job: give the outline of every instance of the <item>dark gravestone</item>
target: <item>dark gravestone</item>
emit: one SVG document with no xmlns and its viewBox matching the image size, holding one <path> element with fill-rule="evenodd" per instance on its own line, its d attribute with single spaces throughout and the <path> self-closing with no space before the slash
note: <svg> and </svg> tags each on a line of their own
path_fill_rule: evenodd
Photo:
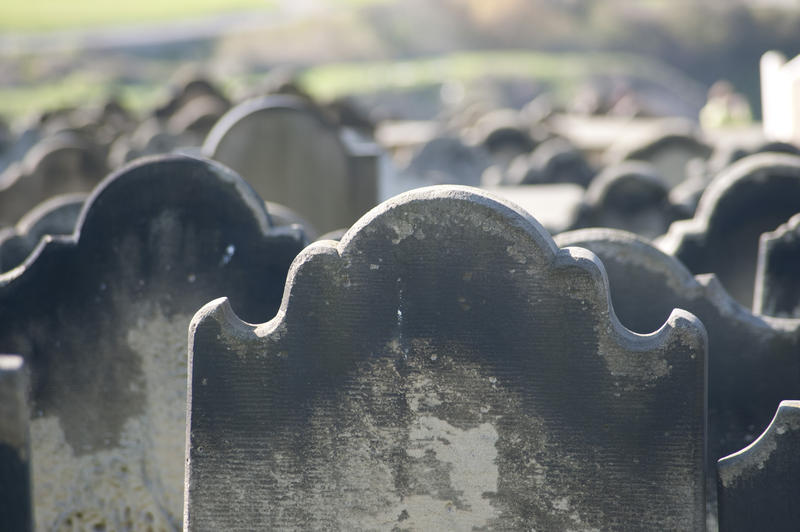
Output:
<svg viewBox="0 0 800 532">
<path fill-rule="evenodd" d="M 428 184 L 456 184 L 476 186 L 480 184 L 483 172 L 491 163 L 489 153 L 479 146 L 471 146 L 466 144 L 458 137 L 448 136 L 434 138 L 419 148 L 403 172 L 415 177 Z"/>
<path fill-rule="evenodd" d="M 669 187 L 653 165 L 641 162 L 627 162 L 609 166 L 593 179 L 586 192 L 578 219 L 574 227 L 606 227 L 627 230 L 650 238 L 663 234 L 674 219 L 674 210 L 669 201 Z"/>
<path fill-rule="evenodd" d="M 45 201 L 35 207 L 24 216 L 20 220 L 14 227 L 0 231 L 0 272 L 5 272 L 23 263 L 45 235 L 63 235 L 70 234 L 74 231 L 76 222 L 87 195 L 82 193 L 58 195 Z"/>
<path fill-rule="evenodd" d="M 594 172 L 581 152 L 567 141 L 560 138 L 553 138 L 538 145 L 531 153 L 518 156 L 509 166 L 504 182 L 512 185 L 529 184 L 573 183 L 586 187 L 592 179 Z"/>
<path fill-rule="evenodd" d="M 243 324 L 223 298 L 199 310 L 190 327 L 191 374 L 186 516 L 189 530 L 319 529 L 336 530 L 408 529 L 429 530 L 702 529 L 704 520 L 705 332 L 697 319 L 684 311 L 674 311 L 658 334 L 646 338 L 631 334 L 611 315 L 604 272 L 594 254 L 577 248 L 559 250 L 541 226 L 524 211 L 473 188 L 443 186 L 414 190 L 386 202 L 363 217 L 339 242 L 323 241 L 308 246 L 292 265 L 281 310 L 271 321 L 258 325 Z"/>
<path fill-rule="evenodd" d="M 624 160 L 634 160 L 648 162 L 655 166 L 671 188 L 677 186 L 686 179 L 686 166 L 689 161 L 696 158 L 707 159 L 711 156 L 712 148 L 696 136 L 691 126 L 673 126 L 656 133 L 650 138 L 642 139 L 636 144 L 611 155 L 612 162 L 618 162 Z"/>
<path fill-rule="evenodd" d="M 288 226 L 296 224 L 300 226 L 309 241 L 312 241 L 318 238 L 318 233 L 312 225 L 295 211 L 285 206 L 278 203 L 267 201 L 265 203 L 272 222 L 274 226 Z"/>
<path fill-rule="evenodd" d="M 186 336 L 191 316 L 204 302 L 227 294 L 239 312 L 251 320 L 277 311 L 289 265 L 305 242 L 295 229 L 272 228 L 263 202 L 239 176 L 215 162 L 176 156 L 146 159 L 124 168 L 98 186 L 87 201 L 73 236 L 50 237 L 22 267 L 0 275 L 0 346 L 26 356 L 32 376 L 32 416 L 33 482 L 37 529 L 120 530 L 127 529 L 180 530 L 181 524 L 185 424 Z"/>
<path fill-rule="evenodd" d="M 800 523 L 800 507 L 798 500 L 800 491 L 800 401 L 786 401 L 781 402 L 773 420 L 761 436 L 748 447 L 719 461 L 718 469 L 719 511 L 720 529 L 732 532 L 762 530 L 781 532 L 792 532 L 797 530 Z"/>
<path fill-rule="evenodd" d="M 759 238 L 762 233 L 772 230 L 800 211 L 800 157 L 780 154 L 757 154 L 740 160 L 715 178 L 703 194 L 693 219 L 674 222 L 668 232 L 657 241 L 658 247 L 682 261 L 694 274 L 714 272 L 728 291 L 738 302 L 749 308 L 752 304 Z"/>
<path fill-rule="evenodd" d="M 13 224 L 29 210 L 49 197 L 65 193 L 88 192 L 106 175 L 106 167 L 101 155 L 94 151 L 83 142 L 73 136 L 57 136 L 44 139 L 32 147 L 20 164 L 10 166 L 0 177 L 0 224 Z"/>
<path fill-rule="evenodd" d="M 111 147 L 108 156 L 108 165 L 112 168 L 118 168 L 128 162 L 140 157 L 172 153 L 181 147 L 191 145 L 190 139 L 179 134 L 168 131 L 165 125 L 153 117 L 144 121 L 129 135 L 120 136 Z M 197 144 L 202 143 L 202 138 L 195 139 Z"/>
<path fill-rule="evenodd" d="M 281 95 L 255 99 L 240 104 L 232 109 L 214 126 L 203 146 L 204 154 L 229 166 L 238 172 L 264 197 L 282 204 L 296 211 L 321 231 L 327 231 L 351 224 L 377 202 L 377 160 L 373 157 L 366 159 L 372 163 L 372 172 L 363 171 L 364 161 L 351 155 L 341 137 L 339 129 L 330 124 L 319 112 L 297 97 Z"/>
<path fill-rule="evenodd" d="M 27 532 L 33 530 L 30 481 L 30 446 L 28 428 L 29 420 L 28 383 L 28 375 L 22 358 L 14 355 L 0 355 L 0 530 Z"/>
<path fill-rule="evenodd" d="M 555 239 L 560 246 L 581 246 L 589 249 L 599 256 L 606 268 L 614 311 L 624 325 L 638 333 L 648 333 L 656 329 L 675 307 L 686 309 L 698 316 L 708 330 L 709 366 L 709 467 L 712 472 L 716 460 L 747 445 L 768 424 L 777 403 L 784 397 L 800 396 L 800 321 L 756 316 L 731 298 L 713 275 L 693 275 L 674 258 L 664 254 L 647 241 L 630 233 L 607 229 L 587 229 L 558 234 Z"/>
<path fill-rule="evenodd" d="M 780 226 L 774 231 L 765 233 L 760 236 L 753 307 L 755 313 L 772 316 L 800 318 L 800 214 L 792 217 L 787 223 Z"/>
</svg>

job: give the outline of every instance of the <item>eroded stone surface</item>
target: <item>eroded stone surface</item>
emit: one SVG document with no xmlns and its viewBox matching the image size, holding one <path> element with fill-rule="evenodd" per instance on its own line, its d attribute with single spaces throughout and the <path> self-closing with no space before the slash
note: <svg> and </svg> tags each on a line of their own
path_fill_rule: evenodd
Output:
<svg viewBox="0 0 800 532">
<path fill-rule="evenodd" d="M 271 227 L 263 202 L 241 178 L 215 162 L 172 156 L 145 160 L 126 167 L 100 185 L 89 199 L 73 236 L 50 237 L 25 266 L 0 275 L 0 343 L 25 355 L 31 366 L 33 412 L 31 424 L 36 529 L 47 530 L 177 530 L 181 529 L 185 424 L 186 334 L 192 313 L 209 299 L 229 294 L 237 310 L 253 320 L 276 312 L 289 264 L 305 243 L 298 231 Z M 258 271 L 258 283 L 241 282 Z"/>
<path fill-rule="evenodd" d="M 795 530 L 800 519 L 800 509 L 797 504 L 800 488 L 797 481 L 800 474 L 800 401 L 782 401 L 773 420 L 761 436 L 748 447 L 719 461 L 718 477 L 720 526 L 722 530 L 743 531 L 762 529 L 781 531 Z"/>
<path fill-rule="evenodd" d="M 224 300 L 213 301 L 196 315 L 190 328 L 190 429 L 187 513 L 189 529 L 507 530 L 702 529 L 704 521 L 703 443 L 705 403 L 705 332 L 694 316 L 676 310 L 657 334 L 646 337 L 629 333 L 610 313 L 605 277 L 595 255 L 578 248 L 558 250 L 542 227 L 520 209 L 465 187 L 434 187 L 406 193 L 372 210 L 336 242 L 313 243 L 293 262 L 282 307 L 275 319 L 255 326 L 241 322 Z"/>
</svg>

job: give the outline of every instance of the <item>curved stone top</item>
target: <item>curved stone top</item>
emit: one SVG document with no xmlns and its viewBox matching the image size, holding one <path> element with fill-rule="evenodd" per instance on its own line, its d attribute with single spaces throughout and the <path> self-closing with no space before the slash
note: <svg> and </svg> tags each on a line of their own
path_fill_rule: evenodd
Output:
<svg viewBox="0 0 800 532">
<path fill-rule="evenodd" d="M 674 222 L 667 233 L 655 242 L 660 249 L 678 258 L 694 273 L 716 273 L 722 283 L 739 302 L 749 307 L 752 300 L 758 241 L 762 233 L 773 229 L 800 210 L 800 157 L 773 153 L 762 153 L 743 158 L 715 177 L 703 194 L 693 219 Z"/>
<path fill-rule="evenodd" d="M 760 236 L 753 307 L 755 313 L 776 316 L 800 318 L 800 279 L 797 274 L 800 266 L 800 212 L 773 231 L 764 233 Z"/>
<path fill-rule="evenodd" d="M 632 160 L 608 166 L 593 179 L 586 191 L 585 202 L 596 208 L 603 208 L 607 205 L 616 202 L 615 193 L 618 188 L 628 183 L 641 183 L 640 187 L 642 191 L 662 199 L 667 197 L 669 188 L 654 166 L 646 162 Z"/>
<path fill-rule="evenodd" d="M 37 529 L 52 530 L 60 527 L 122 529 L 130 524 L 168 530 L 180 530 L 182 500 L 186 364 L 186 333 L 192 314 L 207 301 L 227 294 L 239 312 L 249 318 L 277 312 L 289 264 L 306 243 L 298 229 L 273 227 L 262 200 L 243 179 L 217 162 L 182 156 L 161 156 L 139 160 L 117 171 L 96 187 L 84 205 L 72 235 L 46 236 L 22 265 L 0 275 L 0 349 L 24 355 L 31 371 L 33 479 Z"/>
<path fill-rule="evenodd" d="M 313 242 L 293 261 L 280 311 L 271 321 L 249 325 L 235 316 L 224 298 L 208 304 L 195 315 L 190 328 L 191 380 L 186 512 L 189 529 L 318 528 L 344 529 L 401 527 L 432 529 L 620 528 L 699 527 L 704 518 L 703 487 L 705 332 L 698 319 L 677 309 L 657 332 L 638 335 L 621 326 L 610 308 L 605 270 L 592 252 L 577 248 L 558 249 L 544 229 L 525 211 L 476 189 L 449 185 L 414 190 L 385 202 L 363 216 L 339 241 Z"/>
<path fill-rule="evenodd" d="M 28 151 L 22 161 L 6 169 L 0 177 L 0 224 L 13 224 L 29 210 L 48 197 L 64 193 L 87 192 L 105 176 L 106 172 L 105 162 L 88 144 L 75 136 L 65 134 L 42 139 Z"/>
<path fill-rule="evenodd" d="M 554 238 L 559 245 L 580 246 L 590 249 L 600 257 L 607 270 L 614 309 L 623 324 L 637 331 L 648 331 L 662 322 L 673 307 L 685 308 L 699 317 L 707 329 L 709 337 L 709 457 L 711 466 L 719 458 L 746 445 L 766 426 L 778 401 L 786 397 L 800 396 L 800 320 L 773 318 L 755 315 L 732 298 L 713 275 L 692 275 L 680 262 L 660 251 L 644 239 L 623 231 L 604 229 L 569 231 Z"/>
<path fill-rule="evenodd" d="M 0 272 L 7 271 L 23 262 L 33 250 L 44 235 L 70 234 L 74 231 L 76 222 L 87 196 L 85 193 L 75 193 L 55 196 L 37 205 L 21 218 L 14 227 L 4 230 L 0 230 Z"/>
</svg>

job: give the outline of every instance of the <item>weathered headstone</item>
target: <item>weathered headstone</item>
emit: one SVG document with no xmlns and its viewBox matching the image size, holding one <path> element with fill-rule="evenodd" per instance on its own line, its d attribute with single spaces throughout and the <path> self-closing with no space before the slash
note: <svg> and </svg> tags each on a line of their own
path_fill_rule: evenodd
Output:
<svg viewBox="0 0 800 532">
<path fill-rule="evenodd" d="M 428 184 L 456 184 L 476 186 L 480 184 L 482 172 L 491 164 L 489 153 L 479 146 L 469 146 L 459 138 L 454 136 L 440 136 L 426 143 L 419 148 L 403 172 L 410 174 Z"/>
<path fill-rule="evenodd" d="M 46 200 L 32 209 L 13 227 L 0 231 L 0 272 L 5 272 L 23 263 L 26 257 L 32 252 L 44 235 L 62 235 L 71 234 L 74 230 L 77 219 L 87 195 L 82 193 L 60 195 Z"/>
<path fill-rule="evenodd" d="M 669 189 L 667 184 L 654 167 L 648 163 L 630 161 L 608 167 L 594 178 L 586 191 L 578 220 L 574 227 L 606 227 L 627 230 L 650 238 L 663 234 L 675 217 L 674 209 L 669 201 Z"/>
<path fill-rule="evenodd" d="M 631 160 L 644 161 L 653 164 L 664 178 L 671 188 L 677 186 L 686 179 L 686 163 L 695 158 L 707 159 L 712 154 L 712 148 L 696 136 L 691 126 L 676 126 L 666 127 L 649 138 L 639 139 L 637 144 L 624 148 L 618 147 L 609 149 L 613 152 L 609 156 L 609 162 L 618 162 L 624 160 Z"/>
<path fill-rule="evenodd" d="M 693 219 L 674 222 L 668 232 L 657 241 L 658 248 L 680 259 L 694 274 L 713 272 L 733 297 L 744 306 L 751 308 L 760 234 L 775 228 L 800 210 L 800 157 L 788 155 L 767 153 L 750 156 L 740 160 L 715 178 L 703 194 Z"/>
<path fill-rule="evenodd" d="M 252 320 L 277 311 L 289 265 L 305 242 L 296 229 L 272 228 L 264 203 L 240 177 L 216 162 L 177 156 L 140 160 L 112 175 L 95 189 L 85 205 L 73 236 L 49 237 L 25 266 L 0 275 L 0 345 L 26 357 L 32 375 L 32 418 L 33 486 L 37 529 L 118 530 L 130 529 L 179 530 L 181 522 L 185 425 L 186 337 L 191 315 L 206 301 L 228 294 L 238 312 Z"/>
<path fill-rule="evenodd" d="M 568 183 L 555 184 L 526 185 L 514 186 L 484 186 L 483 189 L 523 208 L 537 220 L 551 235 L 570 229 L 574 226 L 579 215 L 585 193 L 585 189 L 576 184 Z"/>
<path fill-rule="evenodd" d="M 753 307 L 755 313 L 772 316 L 800 318 L 800 214 L 796 214 L 786 223 L 778 227 L 775 231 L 764 233 L 760 237 L 754 294 Z"/>
<path fill-rule="evenodd" d="M 586 187 L 592 179 L 594 172 L 581 152 L 567 141 L 560 138 L 553 138 L 538 145 L 530 154 L 520 155 L 509 166 L 504 182 L 513 185 L 528 184 L 572 183 Z"/>
<path fill-rule="evenodd" d="M 682 310 L 673 312 L 659 334 L 647 337 L 631 334 L 611 315 L 603 268 L 592 253 L 576 248 L 559 250 L 541 226 L 523 210 L 472 188 L 439 186 L 405 193 L 370 211 L 339 242 L 323 241 L 310 245 L 292 264 L 280 312 L 270 321 L 256 326 L 242 322 L 223 298 L 200 309 L 190 327 L 190 400 L 186 514 L 188 530 L 319 529 L 345 530 L 704 529 L 705 332 L 697 319 Z"/>
<path fill-rule="evenodd" d="M 30 447 L 28 427 L 29 422 L 28 377 L 22 357 L 13 355 L 0 355 L 0 530 L 27 532 L 33 530 L 30 477 Z"/>
<path fill-rule="evenodd" d="M 800 321 L 757 316 L 733 300 L 713 275 L 692 275 L 681 263 L 660 251 L 644 239 L 627 232 L 608 229 L 585 229 L 558 234 L 555 239 L 559 246 L 583 246 L 599 256 L 607 272 L 614 311 L 624 325 L 641 334 L 655 331 L 674 307 L 683 308 L 697 315 L 708 331 L 709 365 L 708 371 L 709 417 L 709 468 L 712 472 L 716 460 L 740 449 L 752 441 L 768 423 L 776 404 L 784 397 L 800 396 Z"/>
<path fill-rule="evenodd" d="M 49 197 L 65 193 L 88 192 L 106 175 L 106 166 L 101 156 L 80 140 L 71 136 L 57 136 L 41 140 L 32 147 L 20 164 L 11 165 L 0 177 L 0 224 L 12 225 L 29 210 Z"/>
<path fill-rule="evenodd" d="M 720 530 L 731 532 L 761 530 L 780 532 L 796 531 L 800 522 L 800 506 L 797 501 L 800 496 L 800 407 L 800 401 L 786 400 L 781 402 L 773 420 L 761 436 L 748 447 L 719 461 L 718 468 L 719 511 Z"/>
<path fill-rule="evenodd" d="M 337 128 L 328 123 L 324 116 L 297 97 L 280 95 L 260 98 L 244 102 L 233 108 L 214 126 L 203 146 L 204 154 L 229 166 L 238 172 L 264 197 L 288 206 L 310 221 L 319 231 L 326 231 L 351 224 L 377 202 L 377 158 L 371 158 L 373 172 L 353 172 L 351 158 Z"/>
</svg>

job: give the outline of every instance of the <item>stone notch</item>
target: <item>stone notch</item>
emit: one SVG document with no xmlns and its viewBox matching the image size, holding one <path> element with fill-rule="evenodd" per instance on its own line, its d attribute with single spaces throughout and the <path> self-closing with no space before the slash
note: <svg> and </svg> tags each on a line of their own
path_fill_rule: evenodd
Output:
<svg viewBox="0 0 800 532">
<path fill-rule="evenodd" d="M 777 403 L 785 397 L 800 396 L 800 321 L 757 316 L 733 300 L 712 274 L 694 276 L 675 259 L 661 252 L 646 240 L 630 233 L 607 229 L 587 229 L 558 234 L 554 240 L 561 246 L 581 246 L 593 251 L 603 263 L 607 272 L 614 311 L 624 325 L 640 333 L 652 331 L 666 318 L 674 307 L 686 309 L 696 315 L 704 324 L 708 332 L 709 368 L 709 471 L 713 471 L 716 460 L 747 445 L 767 426 Z"/>
<path fill-rule="evenodd" d="M 0 231 L 0 272 L 5 272 L 21 264 L 33 250 L 44 235 L 62 235 L 71 234 L 74 230 L 77 219 L 87 195 L 82 193 L 58 195 L 44 201 L 35 207 L 19 220 L 15 226 Z"/>
<path fill-rule="evenodd" d="M 332 124 L 317 110 L 299 97 L 286 95 L 272 95 L 246 101 L 229 110 L 212 129 L 203 146 L 203 154 L 229 166 L 239 173 L 264 197 L 285 205 L 309 220 L 318 230 L 323 232 L 350 225 L 377 203 L 377 158 L 373 152 L 354 153 L 341 137 L 339 129 Z"/>
<path fill-rule="evenodd" d="M 594 254 L 580 248 L 558 249 L 543 228 L 523 210 L 478 190 L 455 186 L 438 186 L 407 192 L 371 210 L 337 242 L 320 240 L 306 248 L 293 263 L 279 314 L 259 326 L 241 322 L 224 299 L 211 302 L 197 313 L 190 328 L 190 406 L 187 450 L 186 515 L 188 530 L 321 529 L 515 530 L 662 529 L 704 530 L 705 333 L 702 324 L 689 313 L 675 309 L 661 329 L 650 336 L 635 335 L 620 325 L 610 307 L 604 270 Z"/>
<path fill-rule="evenodd" d="M 781 401 L 773 420 L 761 436 L 746 448 L 719 461 L 718 476 L 720 530 L 736 532 L 740 531 L 767 530 L 779 532 L 795 531 L 800 521 L 800 507 L 797 503 L 800 496 L 800 452 L 800 401 Z"/>
<path fill-rule="evenodd" d="M 37 530 L 118 530 L 149 527 L 156 531 L 181 529 L 185 424 L 187 330 L 193 313 L 205 303 L 226 294 L 238 311 L 249 320 L 277 312 L 288 268 L 305 243 L 298 229 L 272 227 L 262 200 L 239 176 L 216 162 L 179 156 L 166 156 L 140 160 L 118 171 L 98 186 L 87 201 L 72 236 L 47 236 L 23 266 L 0 275 L 0 346 L 27 357 L 32 379 L 32 419 L 33 485 Z"/>
<path fill-rule="evenodd" d="M 29 419 L 28 386 L 28 376 L 22 357 L 14 355 L 0 355 L 0 529 L 11 531 L 29 532 L 33 530 L 30 481 L 30 447 L 28 427 Z"/>
<path fill-rule="evenodd" d="M 59 135 L 41 140 L 29 150 L 22 161 L 6 169 L 0 177 L 0 224 L 12 225 L 29 210 L 51 196 L 67 193 L 88 192 L 105 176 L 107 170 L 102 157 L 83 141 L 72 135 Z"/>
<path fill-rule="evenodd" d="M 745 157 L 714 178 L 702 196 L 693 219 L 677 221 L 656 243 L 661 250 L 678 258 L 694 273 L 715 273 L 723 285 L 738 302 L 749 308 L 752 304 L 759 238 L 762 233 L 772 230 L 800 211 L 800 157 L 782 154 L 766 153 Z"/>
<path fill-rule="evenodd" d="M 800 213 L 774 231 L 765 233 L 760 236 L 753 307 L 755 313 L 772 316 L 800 318 L 800 251 Z"/>
<path fill-rule="evenodd" d="M 663 234 L 675 217 L 675 210 L 669 201 L 669 187 L 652 164 L 636 161 L 628 161 L 609 166 L 593 179 L 586 192 L 576 227 L 607 227 L 631 231 L 650 238 Z"/>
</svg>

